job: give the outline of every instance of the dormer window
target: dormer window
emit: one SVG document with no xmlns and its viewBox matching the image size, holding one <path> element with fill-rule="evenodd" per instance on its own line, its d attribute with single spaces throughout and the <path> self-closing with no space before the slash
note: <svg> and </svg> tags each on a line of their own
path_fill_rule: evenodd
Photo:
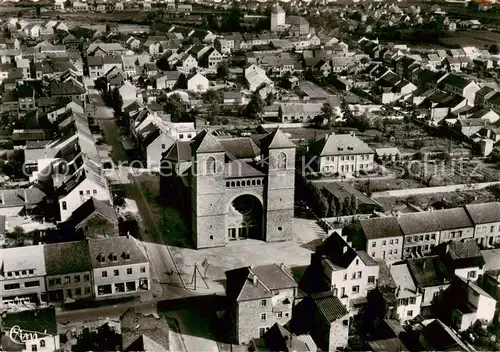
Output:
<svg viewBox="0 0 500 352">
<path fill-rule="evenodd" d="M 115 262 L 117 261 L 117 257 L 116 253 L 111 253 L 110 256 L 111 261 Z"/>
<path fill-rule="evenodd" d="M 97 257 L 98 262 L 103 263 L 105 263 L 105 256 L 103 254 L 99 254 L 98 259 Z"/>
<path fill-rule="evenodd" d="M 123 258 L 126 260 L 130 260 L 130 253 L 128 252 L 124 252 L 123 254 Z"/>
</svg>

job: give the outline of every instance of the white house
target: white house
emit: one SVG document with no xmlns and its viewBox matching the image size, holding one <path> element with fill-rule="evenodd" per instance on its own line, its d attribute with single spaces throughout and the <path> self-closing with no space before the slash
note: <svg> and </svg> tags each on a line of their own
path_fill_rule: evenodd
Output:
<svg viewBox="0 0 500 352">
<path fill-rule="evenodd" d="M 392 265 L 390 268 L 391 275 L 396 285 L 396 297 L 398 301 L 397 310 L 398 319 L 402 323 L 415 317 L 420 314 L 420 307 L 422 303 L 422 293 L 418 291 L 406 263 Z"/>
<path fill-rule="evenodd" d="M 260 87 L 265 84 L 272 85 L 272 81 L 268 78 L 264 70 L 258 66 L 253 64 L 246 68 L 244 73 L 246 81 L 250 91 L 254 92 Z"/>
<path fill-rule="evenodd" d="M 369 290 L 375 289 L 379 274 L 379 267 L 376 263 L 366 252 L 354 250 L 338 233 L 334 232 L 316 249 L 316 253 L 312 256 L 311 265 L 321 268 L 328 286 L 330 286 L 334 296 L 338 297 L 342 303 L 347 307 L 353 307 L 365 300 Z"/>
<path fill-rule="evenodd" d="M 188 79 L 187 83 L 187 87 L 188 91 L 191 91 L 197 93 L 201 93 L 207 91 L 209 88 L 209 80 L 199 72 L 192 77 Z"/>
</svg>

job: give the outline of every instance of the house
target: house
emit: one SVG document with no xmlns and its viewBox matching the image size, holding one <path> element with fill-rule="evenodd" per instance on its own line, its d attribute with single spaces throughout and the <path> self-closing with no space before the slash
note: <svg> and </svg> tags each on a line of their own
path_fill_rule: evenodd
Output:
<svg viewBox="0 0 500 352">
<path fill-rule="evenodd" d="M 316 248 L 316 252 L 311 255 L 311 266 L 320 270 L 327 286 L 333 292 L 333 296 L 338 297 L 344 306 L 355 309 L 359 306 L 365 304 L 368 291 L 375 288 L 379 275 L 379 267 L 366 252 L 354 250 L 338 233 L 334 232 Z"/>
<path fill-rule="evenodd" d="M 184 53 L 178 60 L 176 64 L 185 72 L 189 72 L 198 67 L 198 63 L 197 59 L 190 54 L 188 53 Z"/>
<path fill-rule="evenodd" d="M 265 332 L 263 336 L 252 340 L 250 344 L 249 350 L 257 352 L 258 351 L 284 351 L 288 352 L 299 351 L 315 351 L 317 349 L 297 337 L 294 333 L 290 333 L 287 329 L 278 323 L 275 323 L 270 329 Z"/>
<path fill-rule="evenodd" d="M 267 86 L 272 87 L 274 86 L 272 81 L 268 78 L 264 70 L 258 66 L 253 64 L 246 68 L 244 72 L 245 80 L 250 91 L 254 92 L 258 90 L 263 86 Z"/>
<path fill-rule="evenodd" d="M 79 233 L 86 238 L 91 238 L 112 237 L 118 235 L 118 221 L 115 210 L 109 202 L 96 199 L 91 197 L 72 212 L 70 217 L 60 227 L 65 228 L 68 234 L 72 231 Z"/>
<path fill-rule="evenodd" d="M 455 94 L 459 95 L 467 99 L 468 104 L 473 106 L 476 92 L 480 90 L 480 88 L 475 82 L 462 77 L 455 74 L 449 74 L 442 79 L 439 84 L 442 86 L 444 91 Z"/>
<path fill-rule="evenodd" d="M 137 100 L 137 88 L 131 83 L 127 81 L 125 81 L 118 89 L 118 91 L 122 99 L 123 103 L 122 108 L 125 108 L 133 103 Z"/>
<path fill-rule="evenodd" d="M 35 94 L 35 90 L 30 86 L 26 85 L 21 85 L 17 87 L 17 95 L 18 99 L 19 107 L 20 110 L 25 111 L 34 110 L 36 106 Z"/>
<path fill-rule="evenodd" d="M 453 330 L 438 319 L 434 319 L 433 321 L 424 326 L 424 328 L 420 331 L 419 340 L 422 350 L 431 351 L 456 351 L 471 352 L 472 350 L 465 345 L 453 331 Z"/>
<path fill-rule="evenodd" d="M 449 272 L 440 256 L 427 256 L 425 257 L 408 259 L 407 264 L 415 284 L 422 294 L 421 314 L 425 317 L 432 313 L 434 305 L 444 290 L 450 286 L 452 274 Z"/>
<path fill-rule="evenodd" d="M 324 103 L 318 103 L 308 102 L 302 103 L 298 102 L 296 103 L 284 103 L 280 104 L 279 109 L 278 115 L 281 122 L 307 122 L 312 121 L 316 117 L 322 115 L 323 107 Z"/>
<path fill-rule="evenodd" d="M 441 255 L 444 263 L 447 267 L 449 272 L 454 274 L 456 277 L 460 277 L 465 280 L 476 281 L 483 275 L 483 269 L 485 262 L 478 245 L 474 239 L 469 239 L 462 242 L 460 241 L 451 241 L 447 243 L 444 243 L 435 248 L 434 252 Z"/>
<path fill-rule="evenodd" d="M 347 240 L 353 244 L 354 248 L 365 251 L 374 259 L 382 259 L 391 262 L 396 261 L 402 258 L 403 248 L 403 233 L 396 218 L 394 217 L 381 217 L 377 218 L 359 220 L 347 226 L 343 230 L 343 235 L 347 236 Z"/>
<path fill-rule="evenodd" d="M 457 277 L 452 283 L 445 293 L 446 300 L 444 304 L 447 305 L 442 309 L 446 311 L 451 307 L 451 317 L 452 327 L 461 332 L 466 331 L 478 322 L 484 327 L 493 325 L 497 301 L 490 295 L 475 283 L 461 277 Z"/>
<path fill-rule="evenodd" d="M 223 92 L 223 104 L 226 105 L 235 105 L 239 106 L 246 105 L 248 102 L 248 98 L 247 98 L 240 92 Z"/>
<path fill-rule="evenodd" d="M 499 241 L 500 231 L 500 203 L 496 202 L 490 202 L 492 203 L 470 204 L 465 205 L 465 210 L 472 221 L 474 228 L 474 238 L 481 247 L 489 247 L 494 245 Z"/>
<path fill-rule="evenodd" d="M 137 240 L 129 236 L 121 236 L 102 239 L 93 239 L 89 240 L 89 250 L 92 268 L 92 277 L 93 293 L 96 300 L 149 294 L 151 289 L 151 284 L 149 262 L 144 250 Z"/>
<path fill-rule="evenodd" d="M 204 52 L 200 59 L 201 65 L 201 66 L 206 67 L 210 69 L 216 69 L 223 59 L 221 54 L 218 50 L 213 47 L 211 47 L 206 51 Z"/>
<path fill-rule="evenodd" d="M 176 88 L 176 87 L 180 82 L 181 78 L 184 78 L 184 76 L 181 72 L 177 71 L 165 71 L 160 75 L 155 78 L 156 85 L 156 89 L 168 89 L 172 90 Z"/>
<path fill-rule="evenodd" d="M 43 246 L 46 273 L 45 282 L 49 302 L 60 302 L 92 298 L 93 296 L 91 278 L 92 267 L 90 258 L 88 241 L 77 241 L 71 242 L 51 244 L 47 244 Z"/>
<path fill-rule="evenodd" d="M 368 172 L 373 170 L 374 151 L 364 142 L 353 134 L 336 134 L 332 132 L 328 134 L 323 138 L 313 143 L 310 148 L 310 152 L 316 159 L 313 164 L 315 165 L 317 171 L 323 175 L 330 176 L 337 176 L 345 177 L 357 174 L 361 171 Z"/>
<path fill-rule="evenodd" d="M 38 305 L 47 301 L 45 283 L 45 278 L 46 272 L 44 258 L 44 250 L 42 245 L 29 246 L 0 249 L 0 256 L 2 271 L 0 278 L 1 283 L 0 288 L 0 295 L 3 305 L 7 307 L 18 304 L 27 303 Z"/>
<path fill-rule="evenodd" d="M 25 310 L 4 314 L 2 317 L 2 333 L 1 344 L 3 350 L 12 351 L 34 351 L 45 352 L 58 351 L 61 347 L 56 318 L 56 313 L 54 307 L 32 310 Z M 22 329 L 23 335 L 11 338 L 8 333 L 11 329 L 17 327 Z"/>
<path fill-rule="evenodd" d="M 248 342 L 254 338 L 261 337 L 275 324 L 285 325 L 292 317 L 292 311 L 297 293 L 297 284 L 283 266 L 273 264 L 255 267 L 247 267 L 226 271 L 226 293 L 229 305 L 228 312 L 230 320 L 234 329 L 233 334 L 238 344 Z"/>
<path fill-rule="evenodd" d="M 414 318 L 420 314 L 420 307 L 422 303 L 422 293 L 417 288 L 406 263 L 402 263 L 398 264 L 395 264 L 390 267 L 390 273 L 396 285 L 396 296 L 398 303 L 396 310 L 397 312 L 398 320 L 403 323 Z"/>
<path fill-rule="evenodd" d="M 387 147 L 383 148 L 379 148 L 375 149 L 375 154 L 378 160 L 383 161 L 388 161 L 386 160 L 392 161 L 396 161 L 401 159 L 401 154 L 400 150 L 396 147 Z"/>
<path fill-rule="evenodd" d="M 120 326 L 122 342 L 122 351 L 126 352 L 137 351 L 170 351 L 170 330 L 167 322 L 164 316 L 159 317 L 155 317 L 152 315 L 145 315 L 141 313 L 137 313 L 134 308 L 130 308 L 123 313 L 120 317 Z"/>
<path fill-rule="evenodd" d="M 193 92 L 197 93 L 201 93 L 207 91 L 209 88 L 209 80 L 204 76 L 200 73 L 196 73 L 196 74 L 187 80 L 187 90 Z"/>
<path fill-rule="evenodd" d="M 25 189 L 12 189 L 10 190 L 6 189 L 0 190 L 0 215 L 5 216 L 29 215 L 36 213 L 38 209 L 40 209 L 44 207 L 46 197 L 45 193 L 36 187 Z"/>
<path fill-rule="evenodd" d="M 331 291 L 312 294 L 310 298 L 311 304 L 310 311 L 312 315 L 311 319 L 312 325 L 310 333 L 317 345 L 324 351 L 335 351 L 344 348 L 348 345 L 349 325 L 349 313 L 346 308 L 341 302 L 339 298 L 333 295 Z"/>
</svg>

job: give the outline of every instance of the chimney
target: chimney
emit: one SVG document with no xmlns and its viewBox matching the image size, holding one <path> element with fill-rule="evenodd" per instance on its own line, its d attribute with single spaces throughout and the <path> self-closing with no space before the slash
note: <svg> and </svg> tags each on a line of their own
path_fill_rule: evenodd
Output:
<svg viewBox="0 0 500 352">
<path fill-rule="evenodd" d="M 27 191 L 28 190 L 24 189 L 24 197 L 25 203 L 28 203 Z"/>
<path fill-rule="evenodd" d="M 422 268 L 425 269 L 426 267 L 426 260 L 424 260 L 422 264 Z"/>
<path fill-rule="evenodd" d="M 348 248 L 348 246 L 346 245 L 344 246 L 343 247 L 343 254 L 345 254 L 347 252 Z"/>
<path fill-rule="evenodd" d="M 351 131 L 350 134 L 351 136 L 355 136 L 355 132 L 353 131 Z"/>
<path fill-rule="evenodd" d="M 446 243 L 445 248 L 445 253 L 447 254 L 449 251 L 450 247 L 450 243 Z"/>
<path fill-rule="evenodd" d="M 253 281 L 253 285 L 254 285 L 256 286 L 258 282 L 258 279 L 256 275 L 253 275 L 252 279 Z"/>
<path fill-rule="evenodd" d="M 283 270 L 284 270 L 285 266 L 284 263 L 280 263 L 280 269 Z"/>
</svg>

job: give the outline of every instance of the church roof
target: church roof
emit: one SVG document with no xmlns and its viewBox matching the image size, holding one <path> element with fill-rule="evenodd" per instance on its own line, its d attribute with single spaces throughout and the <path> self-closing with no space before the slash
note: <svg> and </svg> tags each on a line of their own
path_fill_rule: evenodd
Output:
<svg viewBox="0 0 500 352">
<path fill-rule="evenodd" d="M 193 138 L 191 142 L 191 149 L 196 153 L 210 153 L 225 152 L 223 147 L 211 133 L 206 130 L 204 130 Z"/>
<path fill-rule="evenodd" d="M 268 149 L 277 149 L 294 148 L 296 147 L 294 143 L 290 141 L 290 139 L 278 128 L 273 132 L 261 139 L 261 146 Z"/>
</svg>

